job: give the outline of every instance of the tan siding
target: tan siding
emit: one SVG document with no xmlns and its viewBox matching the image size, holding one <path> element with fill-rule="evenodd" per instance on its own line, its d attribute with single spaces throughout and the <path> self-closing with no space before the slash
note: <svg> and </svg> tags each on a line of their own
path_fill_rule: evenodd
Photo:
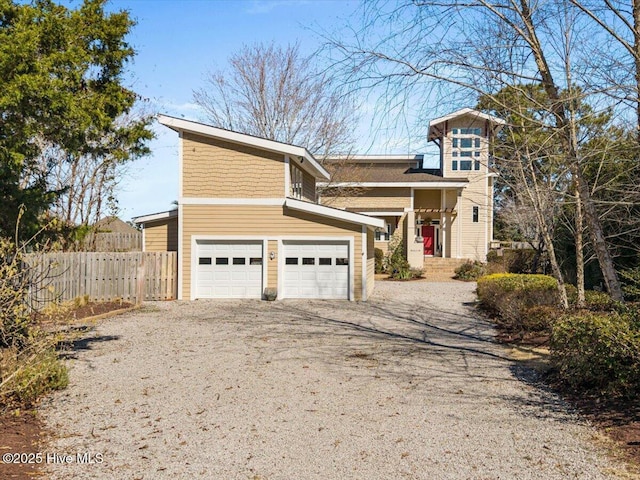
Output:
<svg viewBox="0 0 640 480">
<path fill-rule="evenodd" d="M 377 248 L 381 250 L 386 254 L 389 248 L 389 242 L 387 241 L 375 241 L 374 244 L 374 249 Z"/>
<path fill-rule="evenodd" d="M 486 253 L 485 230 L 489 213 L 488 208 L 488 202 L 486 194 L 486 178 L 476 177 L 463 192 L 462 203 L 458 216 L 460 220 L 461 236 L 461 257 L 475 260 L 486 261 Z M 479 210 L 479 222 L 473 223 L 473 206 L 477 206 Z"/>
<path fill-rule="evenodd" d="M 415 192 L 414 209 L 422 208 L 439 209 L 441 205 L 441 190 L 416 190 Z"/>
<path fill-rule="evenodd" d="M 458 219 L 458 215 L 452 214 L 446 214 L 446 226 L 447 232 L 445 238 L 445 244 L 446 256 L 454 258 L 458 257 L 457 238 L 457 233 L 459 224 Z M 445 195 L 445 208 L 455 208 L 457 213 L 461 207 L 461 206 L 457 196 L 457 191 L 453 190 L 448 190 Z"/>
<path fill-rule="evenodd" d="M 314 177 L 308 173 L 303 171 L 303 198 L 307 200 L 312 202 L 316 202 L 316 186 Z"/>
<path fill-rule="evenodd" d="M 321 202 L 336 208 L 378 208 L 382 210 L 407 208 L 411 206 L 411 188 L 371 188 L 359 191 L 361 192 L 353 196 L 338 196 L 334 197 L 328 196 L 323 196 Z"/>
<path fill-rule="evenodd" d="M 265 259 L 268 268 L 267 273 L 267 287 L 270 288 L 277 289 L 278 279 L 278 242 L 275 240 L 268 240 L 268 249 L 265 253 Z M 276 256 L 272 261 L 269 257 L 270 252 L 276 252 Z"/>
<path fill-rule="evenodd" d="M 183 299 L 189 299 L 191 294 L 191 243 L 192 235 L 216 235 L 233 237 L 242 236 L 280 237 L 285 236 L 309 236 L 310 240 L 318 236 L 354 236 L 354 295 L 356 300 L 361 297 L 362 283 L 361 226 L 327 218 L 272 206 L 227 206 L 183 205 L 183 220 Z M 271 276 L 271 268 L 269 268 L 269 285 L 274 280 Z"/>
<path fill-rule="evenodd" d="M 367 234 L 367 283 L 366 281 L 367 299 L 373 292 L 375 284 L 375 261 L 374 238 L 374 233 L 373 229 L 368 229 Z"/>
<path fill-rule="evenodd" d="M 178 224 L 177 217 L 176 217 L 155 222 L 146 223 L 144 235 L 145 241 L 145 251 L 150 252 L 177 251 L 178 229 Z"/>
<path fill-rule="evenodd" d="M 284 178 L 283 155 L 192 134 L 184 133 L 183 138 L 183 196 L 188 197 L 249 198 L 275 198 L 284 196 Z"/>
</svg>

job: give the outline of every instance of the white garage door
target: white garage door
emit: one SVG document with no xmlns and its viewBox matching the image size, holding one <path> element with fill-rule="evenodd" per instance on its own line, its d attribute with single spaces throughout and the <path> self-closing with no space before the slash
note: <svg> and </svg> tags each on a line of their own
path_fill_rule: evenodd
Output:
<svg viewBox="0 0 640 480">
<path fill-rule="evenodd" d="M 283 298 L 314 298 L 337 299 L 349 299 L 349 254 L 348 243 L 326 242 L 291 242 L 283 242 L 284 252 L 284 263 Z"/>
<path fill-rule="evenodd" d="M 240 241 L 208 241 L 203 240 L 197 241 L 196 276 L 196 298 L 262 298 L 262 281 L 263 247 L 262 242 Z"/>
</svg>

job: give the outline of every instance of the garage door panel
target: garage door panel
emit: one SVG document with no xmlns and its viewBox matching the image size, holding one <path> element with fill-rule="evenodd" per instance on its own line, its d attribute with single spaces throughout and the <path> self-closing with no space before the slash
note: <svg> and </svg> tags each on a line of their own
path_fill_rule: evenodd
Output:
<svg viewBox="0 0 640 480">
<path fill-rule="evenodd" d="M 197 255 L 200 258 L 212 257 L 209 265 L 207 260 L 197 262 L 196 269 L 196 298 L 262 298 L 262 280 L 263 246 L 261 241 L 196 241 Z"/>
<path fill-rule="evenodd" d="M 348 258 L 349 254 L 348 244 L 344 242 L 306 242 L 302 241 L 290 242 L 285 241 L 283 245 L 285 258 L 283 286 L 283 298 L 342 298 L 347 299 L 349 295 L 349 269 L 347 265 L 338 265 L 337 258 Z"/>
</svg>

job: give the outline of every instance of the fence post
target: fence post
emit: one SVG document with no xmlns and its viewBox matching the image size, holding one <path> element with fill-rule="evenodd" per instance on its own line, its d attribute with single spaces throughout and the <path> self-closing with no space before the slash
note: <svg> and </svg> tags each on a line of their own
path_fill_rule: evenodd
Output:
<svg viewBox="0 0 640 480">
<path fill-rule="evenodd" d="M 145 294 L 145 273 L 146 275 L 145 268 L 145 253 L 141 253 L 140 256 L 141 259 L 138 267 L 137 276 L 137 285 L 136 300 L 136 304 L 140 305 L 143 302 Z"/>
</svg>

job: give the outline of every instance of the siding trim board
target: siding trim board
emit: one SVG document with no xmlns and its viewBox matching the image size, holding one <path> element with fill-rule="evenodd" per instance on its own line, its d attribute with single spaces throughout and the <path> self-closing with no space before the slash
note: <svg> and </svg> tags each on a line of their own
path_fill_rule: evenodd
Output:
<svg viewBox="0 0 640 480">
<path fill-rule="evenodd" d="M 362 279 L 362 290 L 361 297 L 362 301 L 367 301 L 367 265 L 368 261 L 367 248 L 367 226 L 363 225 L 362 224 L 361 243 L 362 247 L 361 251 L 362 259 L 362 273 L 361 271 Z"/>
</svg>

